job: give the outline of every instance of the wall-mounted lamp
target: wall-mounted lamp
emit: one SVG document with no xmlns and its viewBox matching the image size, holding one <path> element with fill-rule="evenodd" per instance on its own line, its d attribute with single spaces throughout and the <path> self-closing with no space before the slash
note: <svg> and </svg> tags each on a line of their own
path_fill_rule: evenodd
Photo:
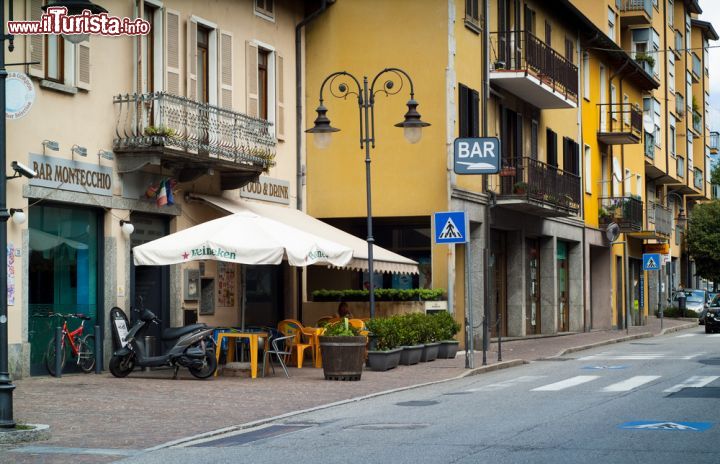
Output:
<svg viewBox="0 0 720 464">
<path fill-rule="evenodd" d="M 11 208 L 9 211 L 12 218 L 13 222 L 19 225 L 20 225 L 26 222 L 27 218 L 25 213 L 24 213 L 23 209 L 17 208 Z"/>
<path fill-rule="evenodd" d="M 71 152 L 74 154 L 78 154 L 78 155 L 83 157 L 87 157 L 87 149 L 84 147 L 77 145 L 73 145 L 71 148 Z"/>
<path fill-rule="evenodd" d="M 43 140 L 42 144 L 43 146 L 43 153 L 45 156 L 45 150 L 48 149 L 54 151 L 59 151 L 59 144 L 57 141 L 49 140 L 45 139 L 47 140 Z"/>
<path fill-rule="evenodd" d="M 102 158 L 108 160 L 113 160 L 114 158 L 113 152 L 100 149 L 98 152 L 98 159 Z"/>
<path fill-rule="evenodd" d="M 134 226 L 131 222 L 124 220 L 120 220 L 120 223 L 122 232 L 126 238 L 129 238 L 130 236 L 134 231 Z"/>
</svg>

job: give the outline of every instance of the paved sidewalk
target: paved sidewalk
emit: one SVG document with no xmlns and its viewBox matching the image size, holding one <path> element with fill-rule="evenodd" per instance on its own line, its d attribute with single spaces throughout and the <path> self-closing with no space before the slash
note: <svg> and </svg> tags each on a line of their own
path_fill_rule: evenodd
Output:
<svg viewBox="0 0 720 464">
<path fill-rule="evenodd" d="M 454 360 L 438 360 L 413 366 L 402 366 L 387 372 L 364 371 L 360 382 L 342 382 L 324 381 L 321 368 L 290 369 L 291 379 L 286 379 L 279 368 L 275 377 L 252 379 L 245 377 L 220 376 L 208 381 L 195 380 L 183 369 L 178 380 L 171 380 L 172 372 L 168 370 L 134 373 L 124 379 L 115 379 L 108 373 L 67 375 L 59 379 L 48 377 L 33 377 L 15 381 L 14 404 L 15 419 L 19 422 L 50 424 L 52 436 L 50 440 L 21 446 L 77 448 L 77 454 L 36 454 L 13 452 L 19 446 L 0 448 L 0 462 L 26 463 L 97 462 L 111 462 L 131 453 L 193 435 L 261 420 L 297 411 L 425 383 L 441 381 L 465 375 L 481 374 L 484 370 L 510 366 L 604 344 L 627 340 L 626 331 L 594 331 L 594 332 L 506 341 L 501 344 L 504 363 L 497 363 L 497 344 L 494 340 L 487 355 L 488 366 L 482 367 L 482 352 L 475 353 L 475 370 L 464 369 L 465 357 L 460 355 Z M 659 319 L 651 318 L 647 326 L 630 328 L 630 338 L 648 337 L 661 334 Z M 695 321 L 665 319 L 665 331 L 699 329 Z M 102 449 L 118 449 L 118 455 L 111 455 Z M 92 449 L 95 454 L 81 455 L 82 449 Z"/>
</svg>

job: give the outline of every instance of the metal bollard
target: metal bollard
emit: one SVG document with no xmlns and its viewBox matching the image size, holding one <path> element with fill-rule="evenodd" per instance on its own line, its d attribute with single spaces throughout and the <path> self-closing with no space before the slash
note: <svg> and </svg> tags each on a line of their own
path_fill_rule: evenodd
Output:
<svg viewBox="0 0 720 464">
<path fill-rule="evenodd" d="M 62 375 L 62 339 L 63 335 L 62 331 L 62 327 L 56 327 L 55 332 L 55 377 L 60 378 Z"/>
<path fill-rule="evenodd" d="M 103 356 L 102 349 L 102 336 L 101 329 L 99 325 L 95 325 L 95 338 L 94 336 L 95 344 L 95 348 L 94 346 L 96 360 L 95 361 L 95 373 L 99 375 L 102 371 Z"/>
<path fill-rule="evenodd" d="M 502 314 L 498 314 L 498 329 L 497 327 L 498 335 L 498 362 L 502 362 L 502 333 L 501 335 L 502 329 Z"/>
</svg>

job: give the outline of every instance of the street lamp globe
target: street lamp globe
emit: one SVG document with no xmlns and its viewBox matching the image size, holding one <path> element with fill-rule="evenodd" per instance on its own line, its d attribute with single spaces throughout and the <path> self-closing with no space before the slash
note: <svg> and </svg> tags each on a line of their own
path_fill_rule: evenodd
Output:
<svg viewBox="0 0 720 464">
<path fill-rule="evenodd" d="M 340 130 L 330 125 L 330 121 L 326 114 L 328 110 L 321 102 L 316 110 L 317 114 L 317 118 L 315 119 L 313 128 L 306 130 L 306 133 L 312 133 L 315 146 L 319 149 L 324 149 L 330 146 L 332 138 L 332 133 Z"/>
<path fill-rule="evenodd" d="M 408 110 L 404 117 L 404 121 L 403 121 L 394 125 L 397 127 L 402 127 L 403 129 L 405 139 L 410 143 L 415 144 L 421 140 L 422 134 L 422 128 L 431 125 L 421 120 L 421 116 L 417 111 L 418 102 L 412 98 L 407 102 Z"/>
</svg>

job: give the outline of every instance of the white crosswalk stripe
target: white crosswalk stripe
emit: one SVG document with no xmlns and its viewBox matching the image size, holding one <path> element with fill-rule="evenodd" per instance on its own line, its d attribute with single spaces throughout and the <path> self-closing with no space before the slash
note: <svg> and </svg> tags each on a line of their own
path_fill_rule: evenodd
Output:
<svg viewBox="0 0 720 464">
<path fill-rule="evenodd" d="M 602 389 L 603 392 L 618 392 L 629 391 L 647 383 L 648 383 L 661 377 L 662 376 L 635 376 L 620 382 L 613 384 Z"/>
<path fill-rule="evenodd" d="M 684 334 L 675 336 L 674 338 L 682 338 L 693 337 L 700 334 L 694 333 L 690 333 L 688 334 Z"/>
<path fill-rule="evenodd" d="M 658 360 L 662 359 L 667 360 L 689 360 L 703 355 L 707 353 L 698 353 L 687 355 L 680 355 L 660 352 L 648 353 L 639 353 L 617 354 L 610 352 L 606 352 L 578 358 L 579 361 L 600 360 Z"/>
<path fill-rule="evenodd" d="M 511 379 L 505 381 L 487 385 L 480 387 L 466 390 L 466 392 L 489 391 L 495 391 L 507 388 L 517 384 L 534 382 L 535 381 L 543 378 L 547 376 L 522 376 L 517 378 Z"/>
<path fill-rule="evenodd" d="M 600 376 L 576 376 L 565 380 L 550 384 L 539 387 L 531 390 L 532 391 L 558 391 L 562 390 L 579 385 L 598 379 Z"/>
<path fill-rule="evenodd" d="M 677 392 L 685 388 L 700 388 L 720 378 L 720 376 L 694 376 L 689 378 L 684 382 L 667 389 L 663 391 L 669 393 Z"/>
<path fill-rule="evenodd" d="M 694 333 L 690 333 L 688 334 L 684 334 L 675 336 L 674 338 L 685 338 L 692 337 L 701 336 L 709 338 L 720 338 L 720 334 L 714 334 Z"/>
</svg>

